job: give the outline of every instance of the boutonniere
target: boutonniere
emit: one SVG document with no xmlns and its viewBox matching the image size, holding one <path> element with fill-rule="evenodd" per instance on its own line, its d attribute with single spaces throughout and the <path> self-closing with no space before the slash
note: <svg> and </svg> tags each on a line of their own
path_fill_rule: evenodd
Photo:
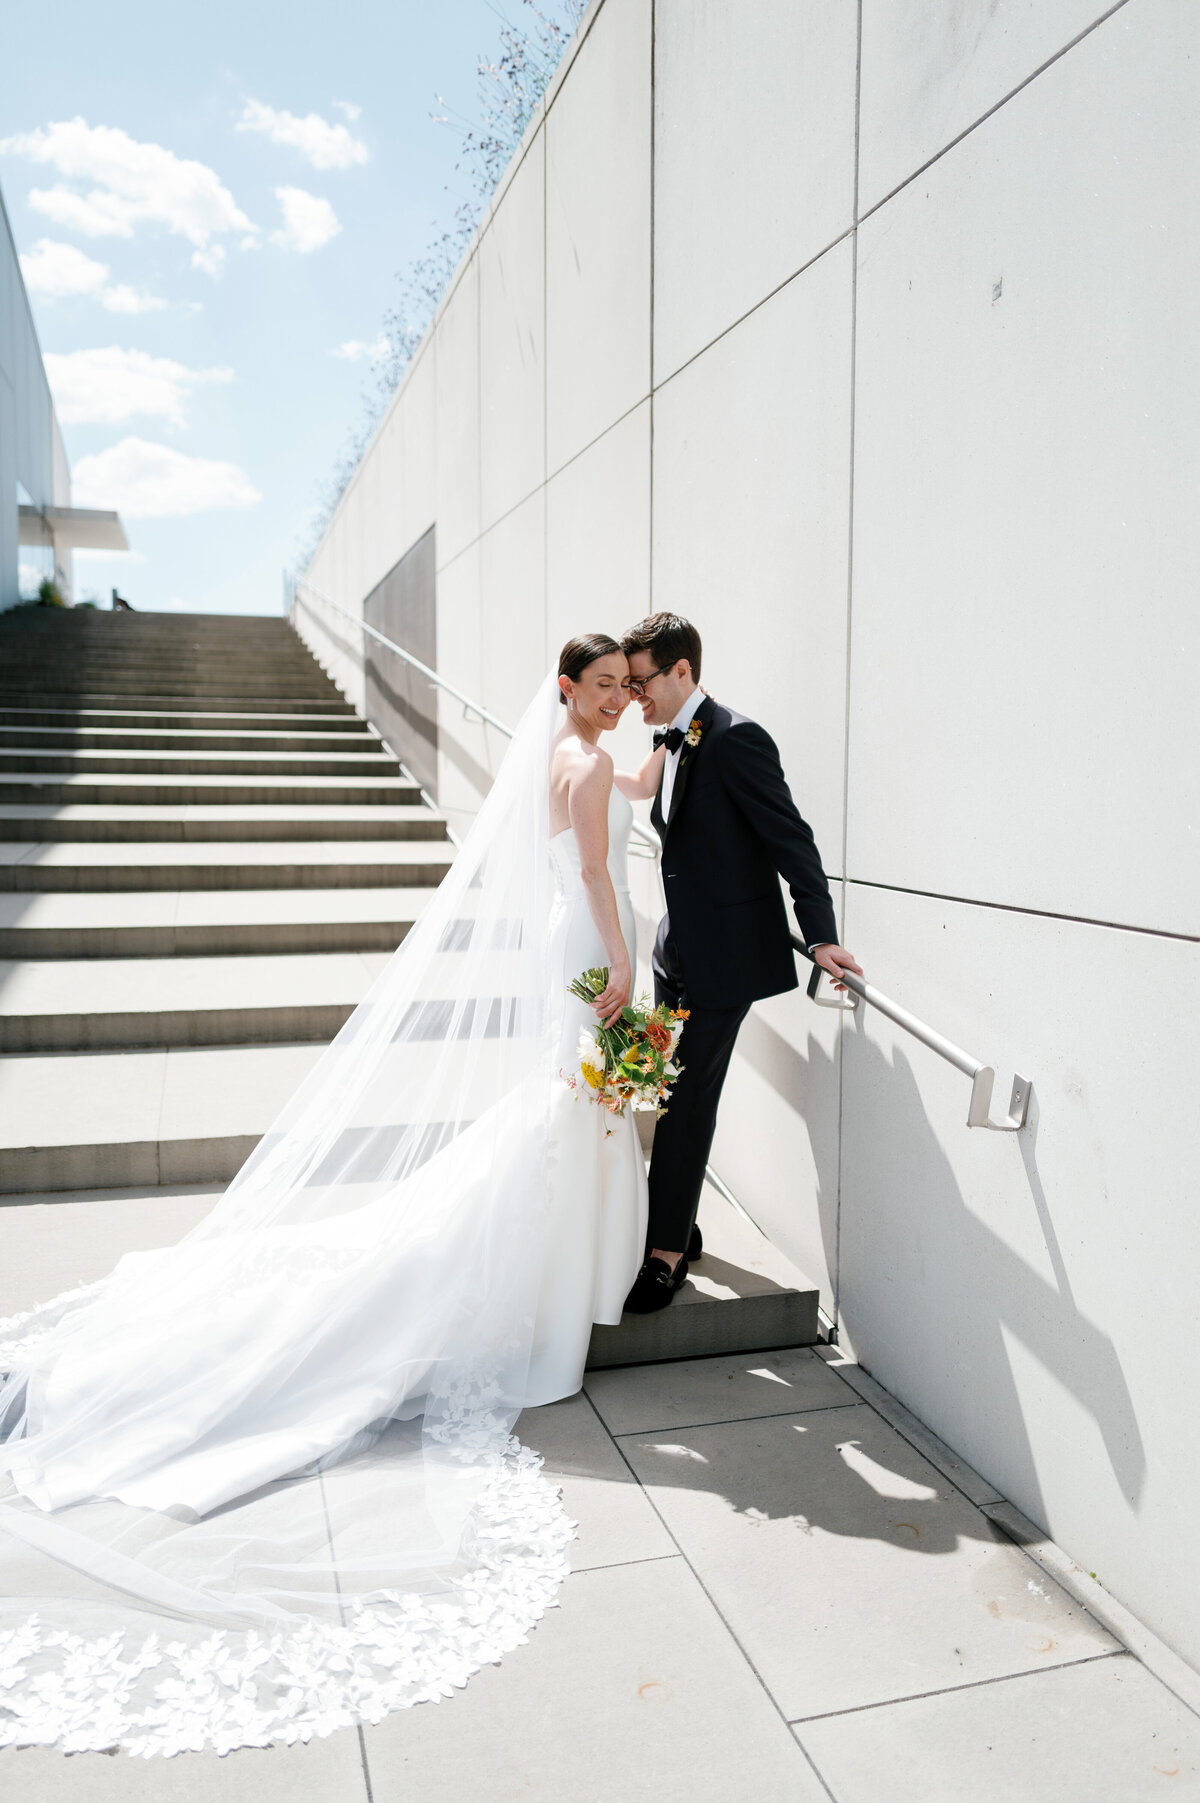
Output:
<svg viewBox="0 0 1200 1803">
<path fill-rule="evenodd" d="M 694 748 L 699 744 L 702 734 L 702 727 L 698 719 L 693 719 L 686 732 L 684 742 L 690 748 Z"/>
</svg>

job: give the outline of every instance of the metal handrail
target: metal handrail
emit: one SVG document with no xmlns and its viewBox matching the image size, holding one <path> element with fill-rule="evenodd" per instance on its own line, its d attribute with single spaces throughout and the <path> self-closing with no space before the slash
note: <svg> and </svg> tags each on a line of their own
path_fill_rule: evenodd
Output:
<svg viewBox="0 0 1200 1803">
<path fill-rule="evenodd" d="M 362 617 L 351 612 L 304 578 L 297 578 L 296 589 L 303 587 L 387 649 L 400 657 L 435 685 L 443 689 L 461 703 L 466 713 L 471 713 L 510 740 L 514 737 L 514 730 L 404 648 L 395 643 L 366 622 Z M 659 843 L 656 835 L 635 818 L 632 830 L 657 853 Z"/>
<path fill-rule="evenodd" d="M 400 657 L 433 683 L 447 691 L 467 709 L 510 740 L 514 735 L 514 730 L 465 694 L 407 650 L 385 636 L 359 616 L 354 614 L 303 578 L 299 578 L 295 587 L 307 589 L 336 612 L 341 614 L 373 639 Z"/>
<path fill-rule="evenodd" d="M 972 1079 L 972 1090 L 967 1119 L 967 1126 L 1006 1132 L 1017 1131 L 1025 1124 L 1032 1085 L 1031 1080 L 1019 1074 L 1014 1077 L 1008 1114 L 1000 1121 L 990 1118 L 996 1068 L 984 1064 L 867 982 L 851 973 L 843 972 L 839 979 L 852 993 L 852 999 L 847 1001 L 819 995 L 822 977 L 829 975 L 815 961 L 807 989 L 808 996 L 819 1006 L 854 1010 L 860 998 Z M 793 933 L 792 945 L 806 957 L 810 956 L 802 939 Z"/>
</svg>

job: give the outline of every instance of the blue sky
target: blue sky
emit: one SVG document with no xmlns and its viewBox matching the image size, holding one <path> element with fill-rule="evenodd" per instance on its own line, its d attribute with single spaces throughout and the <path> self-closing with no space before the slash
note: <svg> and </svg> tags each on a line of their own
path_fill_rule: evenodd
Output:
<svg viewBox="0 0 1200 1803">
<path fill-rule="evenodd" d="M 114 582 L 137 608 L 262 613 L 280 609 L 281 569 L 294 558 L 320 486 L 361 414 L 371 346 L 397 293 L 396 272 L 421 253 L 467 191 L 456 133 L 430 119 L 440 94 L 451 109 L 474 117 L 477 56 L 496 49 L 502 18 L 487 0 L 348 0 L 348 4 L 235 5 L 223 0 L 188 7 L 56 0 L 51 14 L 29 7 L 0 11 L 0 177 L 75 477 L 77 503 L 121 507 L 134 555 L 118 561 L 78 555 L 75 594 L 106 597 Z"/>
</svg>

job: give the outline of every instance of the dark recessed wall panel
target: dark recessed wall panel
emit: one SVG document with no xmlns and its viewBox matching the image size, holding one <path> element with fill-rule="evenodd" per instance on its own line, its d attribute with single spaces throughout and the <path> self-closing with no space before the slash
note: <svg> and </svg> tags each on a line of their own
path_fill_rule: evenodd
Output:
<svg viewBox="0 0 1200 1803">
<path fill-rule="evenodd" d="M 366 715 L 425 788 L 434 789 L 437 775 L 437 712 L 434 686 L 400 658 L 364 635 Z M 364 608 L 365 621 L 433 669 L 437 669 L 435 546 L 435 527 L 431 526 L 366 597 Z"/>
</svg>

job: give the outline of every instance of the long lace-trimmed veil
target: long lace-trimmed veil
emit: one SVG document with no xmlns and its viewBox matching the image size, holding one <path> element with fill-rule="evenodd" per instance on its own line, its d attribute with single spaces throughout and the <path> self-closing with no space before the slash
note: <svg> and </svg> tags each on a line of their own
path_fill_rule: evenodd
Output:
<svg viewBox="0 0 1200 1803">
<path fill-rule="evenodd" d="M 530 1359 L 550 1178 L 550 1070 L 563 1004 L 548 978 L 548 759 L 560 715 L 556 679 L 548 677 L 533 700 L 452 869 L 393 958 L 209 1215 L 174 1248 L 126 1255 L 108 1277 L 0 1326 L 0 1647 L 0 1742 L 161 1752 L 300 1739 L 440 1694 L 523 1638 L 562 1580 L 570 1528 L 535 1459 L 510 1439 Z"/>
</svg>

